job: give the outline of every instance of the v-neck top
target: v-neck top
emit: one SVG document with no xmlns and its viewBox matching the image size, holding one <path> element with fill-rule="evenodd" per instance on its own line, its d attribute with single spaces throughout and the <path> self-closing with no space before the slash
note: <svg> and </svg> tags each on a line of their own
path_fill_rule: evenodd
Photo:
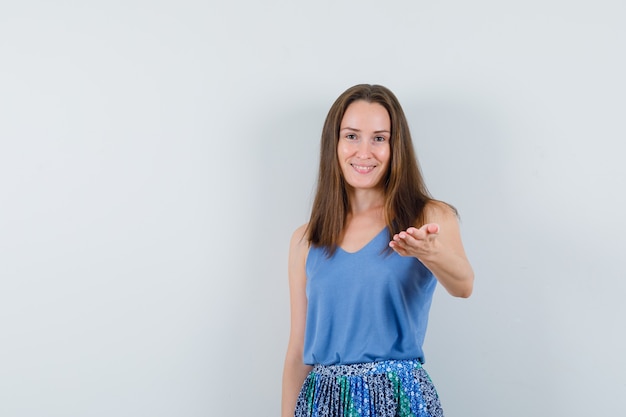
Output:
<svg viewBox="0 0 626 417">
<path fill-rule="evenodd" d="M 304 347 L 304 363 L 311 365 L 320 364 L 326 365 L 359 363 L 392 360 L 417 359 L 424 363 L 423 345 L 433 293 L 437 282 L 434 276 L 417 258 L 401 256 L 394 252 L 384 251 L 388 246 L 389 236 L 386 227 L 361 249 L 353 253 L 338 248 L 332 256 L 328 257 L 326 248 L 311 246 L 306 263 L 306 276 L 307 314 Z"/>
</svg>

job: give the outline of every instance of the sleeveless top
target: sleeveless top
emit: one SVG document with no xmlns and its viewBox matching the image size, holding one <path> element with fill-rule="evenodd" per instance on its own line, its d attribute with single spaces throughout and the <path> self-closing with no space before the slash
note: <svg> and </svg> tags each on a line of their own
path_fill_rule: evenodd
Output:
<svg viewBox="0 0 626 417">
<path fill-rule="evenodd" d="M 324 365 L 360 363 L 387 360 L 417 359 L 424 363 L 423 345 L 432 297 L 437 282 L 434 276 L 417 258 L 401 256 L 394 252 L 389 253 L 384 250 L 388 247 L 389 237 L 386 227 L 363 248 L 352 254 L 339 247 L 331 258 L 323 247 L 311 246 L 306 262 L 306 293 L 308 301 L 304 347 L 304 363 L 311 365 L 320 364 Z"/>
</svg>

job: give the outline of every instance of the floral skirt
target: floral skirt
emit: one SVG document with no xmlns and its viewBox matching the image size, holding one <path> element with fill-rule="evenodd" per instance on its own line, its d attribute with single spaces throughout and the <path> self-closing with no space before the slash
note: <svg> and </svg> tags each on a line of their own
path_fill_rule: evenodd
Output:
<svg viewBox="0 0 626 417">
<path fill-rule="evenodd" d="M 306 378 L 298 398 L 294 417 L 443 417 L 443 411 L 434 385 L 418 360 L 391 360 L 386 361 L 345 365 L 316 365 Z"/>
</svg>

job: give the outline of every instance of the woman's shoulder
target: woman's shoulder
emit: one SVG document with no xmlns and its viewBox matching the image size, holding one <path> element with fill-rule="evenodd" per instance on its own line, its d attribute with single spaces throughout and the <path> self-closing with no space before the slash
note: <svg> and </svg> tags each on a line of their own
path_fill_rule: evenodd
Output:
<svg viewBox="0 0 626 417">
<path fill-rule="evenodd" d="M 458 213 L 455 207 L 445 202 L 438 200 L 433 199 L 427 202 L 424 208 L 424 224 L 429 223 L 436 223 L 440 222 L 444 220 L 456 220 L 458 217 Z"/>
<path fill-rule="evenodd" d="M 308 223 L 304 223 L 295 229 L 292 235 L 292 239 L 305 239 L 308 227 Z"/>
<path fill-rule="evenodd" d="M 308 229 L 308 222 L 296 228 L 292 235 L 291 240 L 291 246 L 293 249 L 300 248 L 304 248 L 308 249 L 309 243 L 307 235 Z"/>
<path fill-rule="evenodd" d="M 309 246 L 309 241 L 307 235 L 308 227 L 308 223 L 299 227 L 293 232 L 290 243 L 290 257 L 289 264 L 294 267 L 299 264 L 298 271 L 306 263 L 306 259 L 308 254 Z"/>
</svg>

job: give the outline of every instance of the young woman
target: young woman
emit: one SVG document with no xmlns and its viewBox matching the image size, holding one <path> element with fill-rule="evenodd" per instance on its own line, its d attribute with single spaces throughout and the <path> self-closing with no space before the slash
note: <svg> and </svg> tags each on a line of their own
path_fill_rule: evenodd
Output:
<svg viewBox="0 0 626 417">
<path fill-rule="evenodd" d="M 316 194 L 309 222 L 296 230 L 291 240 L 288 266 L 291 306 L 291 327 L 283 374 L 282 416 L 311 416 L 320 417 L 343 416 L 442 416 L 443 412 L 435 389 L 422 365 L 425 359 L 422 349 L 433 292 L 438 281 L 452 296 L 469 297 L 473 287 L 473 271 L 463 248 L 455 208 L 430 197 L 419 169 L 405 115 L 395 95 L 385 87 L 377 85 L 355 85 L 340 95 L 329 111 L 322 131 L 320 165 Z"/>
</svg>

